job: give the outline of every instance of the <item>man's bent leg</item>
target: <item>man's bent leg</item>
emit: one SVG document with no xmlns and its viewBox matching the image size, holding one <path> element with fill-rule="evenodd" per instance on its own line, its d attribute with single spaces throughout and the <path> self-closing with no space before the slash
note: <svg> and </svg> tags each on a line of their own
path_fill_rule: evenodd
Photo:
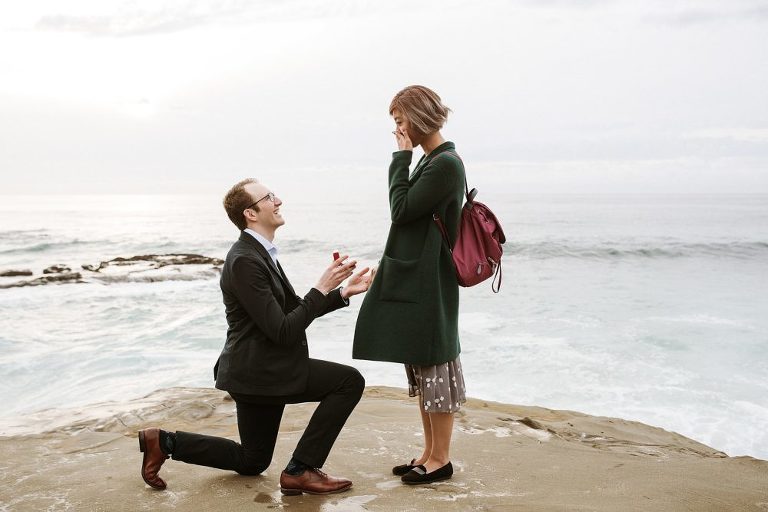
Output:
<svg viewBox="0 0 768 512">
<path fill-rule="evenodd" d="M 320 402 L 312 417 L 293 454 L 294 458 L 313 468 L 319 468 L 323 466 L 334 443 L 351 413 L 361 398 L 365 385 L 364 379 L 357 369 L 349 366 L 321 360 L 310 359 L 308 387 L 304 394 L 291 396 L 289 403 L 295 403 L 319 401 Z"/>
<path fill-rule="evenodd" d="M 269 405 L 246 403 L 239 395 L 234 397 L 236 402 L 238 427 L 241 443 L 224 438 L 180 431 L 176 432 L 176 444 L 172 457 L 183 462 L 234 471 L 244 475 L 256 475 L 264 471 L 270 464 L 284 407 L 282 404 Z"/>
</svg>

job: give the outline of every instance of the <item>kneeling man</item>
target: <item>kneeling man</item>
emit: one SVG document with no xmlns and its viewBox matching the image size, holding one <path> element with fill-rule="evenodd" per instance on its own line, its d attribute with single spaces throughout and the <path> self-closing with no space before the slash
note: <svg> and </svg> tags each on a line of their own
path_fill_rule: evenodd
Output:
<svg viewBox="0 0 768 512">
<path fill-rule="evenodd" d="M 159 475 L 160 468 L 168 457 L 188 463 L 235 471 L 244 475 L 258 475 L 270 465 L 285 404 L 320 402 L 280 478 L 283 494 L 324 494 L 345 491 L 353 485 L 350 480 L 331 477 L 320 470 L 348 417 L 360 399 L 364 389 L 364 379 L 355 368 L 308 357 L 306 330 L 314 319 L 349 304 L 348 297 L 367 291 L 374 273 L 365 268 L 353 275 L 356 263 L 343 256 L 335 260 L 324 272 L 315 286 L 302 298 L 296 294 L 279 262 L 273 241 L 276 230 L 285 223 L 279 211 L 282 201 L 264 185 L 253 179 L 246 179 L 233 186 L 224 198 L 224 207 L 230 219 L 242 232 L 228 253 L 222 271 L 220 282 L 228 325 L 226 343 L 214 368 L 215 388 L 227 391 L 235 401 L 240 443 L 228 439 L 179 431 L 173 433 L 150 427 L 139 432 L 140 450 L 144 453 L 141 474 L 146 483 L 155 489 L 166 489 L 166 483 Z M 349 277 L 347 286 L 338 288 Z"/>
</svg>

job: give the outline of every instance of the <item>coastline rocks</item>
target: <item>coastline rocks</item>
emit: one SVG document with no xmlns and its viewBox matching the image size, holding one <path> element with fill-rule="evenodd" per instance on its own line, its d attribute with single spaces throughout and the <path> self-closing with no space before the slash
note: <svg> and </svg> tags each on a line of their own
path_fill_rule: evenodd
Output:
<svg viewBox="0 0 768 512">
<path fill-rule="evenodd" d="M 15 277 L 32 276 L 33 272 L 30 270 L 9 270 L 7 271 L 0 272 L 0 277 Z"/>
<path fill-rule="evenodd" d="M 50 274 L 26 281 L 21 281 L 9 284 L 0 284 L 0 289 L 23 287 L 32 286 L 37 286 L 55 283 L 81 283 L 83 282 L 81 273 L 77 272 L 66 272 L 68 273 Z"/>
<path fill-rule="evenodd" d="M 43 270 L 43 274 L 59 274 L 67 272 L 71 272 L 71 268 L 67 267 L 68 266 L 61 264 L 63 265 L 53 265 Z"/>
<path fill-rule="evenodd" d="M 120 266 L 133 265 L 139 263 L 155 263 L 155 268 L 159 268 L 170 265 L 212 265 L 217 267 L 223 265 L 223 260 L 216 258 L 193 254 L 171 254 L 159 255 L 151 254 L 149 255 L 139 255 L 128 258 L 118 257 L 111 260 L 101 262 L 97 265 L 80 265 L 85 270 L 98 272 L 111 265 L 116 266 Z"/>
<path fill-rule="evenodd" d="M 129 257 L 118 257 L 95 265 L 81 264 L 82 272 L 72 272 L 70 267 L 63 264 L 52 265 L 44 269 L 41 275 L 32 279 L 17 281 L 0 280 L 0 289 L 34 286 L 56 283 L 60 284 L 71 283 L 99 282 L 105 284 L 123 282 L 155 282 L 173 280 L 197 280 L 218 277 L 223 260 L 196 254 L 149 254 Z M 10 270 L 2 273 L 0 277 L 25 277 L 34 276 L 34 272 Z"/>
</svg>

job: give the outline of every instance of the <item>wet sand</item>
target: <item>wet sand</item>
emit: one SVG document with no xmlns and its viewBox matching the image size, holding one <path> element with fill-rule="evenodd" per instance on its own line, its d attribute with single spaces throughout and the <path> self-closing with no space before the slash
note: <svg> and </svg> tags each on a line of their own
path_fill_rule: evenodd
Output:
<svg viewBox="0 0 768 512">
<path fill-rule="evenodd" d="M 224 511 L 284 510 L 291 511 L 516 511 L 768 511 L 768 462 L 748 457 L 732 457 L 672 432 L 635 422 L 570 412 L 470 400 L 456 419 L 452 458 L 456 473 L 449 481 L 418 487 L 403 486 L 390 472 L 391 466 L 409 461 L 420 452 L 419 413 L 404 389 L 370 387 L 338 440 L 324 469 L 331 474 L 353 479 L 353 490 L 338 495 L 283 497 L 278 490 L 278 477 L 314 408 L 314 404 L 287 406 L 272 466 L 261 476 L 249 477 L 169 460 L 161 470 L 169 489 L 159 492 L 146 486 L 139 475 L 142 454 L 138 451 L 137 430 L 150 426 L 237 438 L 233 401 L 217 389 L 173 388 L 158 391 L 145 398 L 119 404 L 98 404 L 73 411 L 53 410 L 15 419 L 3 419 L 0 432 L 0 511 L 131 511 L 135 510 Z"/>
</svg>

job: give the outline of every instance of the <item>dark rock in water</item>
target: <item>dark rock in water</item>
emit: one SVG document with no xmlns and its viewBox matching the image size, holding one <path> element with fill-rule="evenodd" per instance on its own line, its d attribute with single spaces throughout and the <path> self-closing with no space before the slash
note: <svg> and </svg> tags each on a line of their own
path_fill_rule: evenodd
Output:
<svg viewBox="0 0 768 512">
<path fill-rule="evenodd" d="M 14 288 L 18 287 L 37 286 L 55 283 L 79 283 L 84 282 L 82 279 L 82 275 L 78 272 L 69 272 L 67 273 L 62 273 L 42 276 L 35 279 L 24 281 L 20 281 L 15 283 L 4 285 L 0 285 L 0 289 Z"/>
<path fill-rule="evenodd" d="M 150 263 L 154 263 L 153 268 L 159 268 L 170 265 L 190 265 L 197 264 L 210 265 L 217 267 L 223 265 L 223 260 L 215 258 L 194 254 L 169 254 L 161 255 L 151 254 L 149 255 L 138 255 L 127 258 L 119 257 L 106 261 L 102 262 L 98 265 L 82 265 L 82 269 L 94 272 L 98 272 L 110 265 L 131 265 L 143 262 Z"/>
<path fill-rule="evenodd" d="M 219 275 L 224 260 L 195 254 L 151 254 L 128 257 L 118 257 L 95 265 L 81 264 L 83 272 L 72 272 L 70 268 L 63 264 L 53 265 L 43 270 L 43 275 L 37 278 L 0 285 L 0 289 L 33 286 L 56 283 L 75 283 L 96 282 L 105 284 L 123 282 L 154 282 L 172 280 L 185 280 L 208 279 Z M 31 271 L 8 271 L 0 274 L 1 277 L 34 276 Z"/>
<path fill-rule="evenodd" d="M 32 276 L 33 272 L 30 270 L 11 270 L 7 271 L 0 272 L 0 277 L 13 277 L 28 276 Z"/>
<path fill-rule="evenodd" d="M 64 265 L 53 265 L 43 270 L 43 274 L 58 274 L 68 272 L 72 271 L 71 270 L 70 268 Z"/>
</svg>

